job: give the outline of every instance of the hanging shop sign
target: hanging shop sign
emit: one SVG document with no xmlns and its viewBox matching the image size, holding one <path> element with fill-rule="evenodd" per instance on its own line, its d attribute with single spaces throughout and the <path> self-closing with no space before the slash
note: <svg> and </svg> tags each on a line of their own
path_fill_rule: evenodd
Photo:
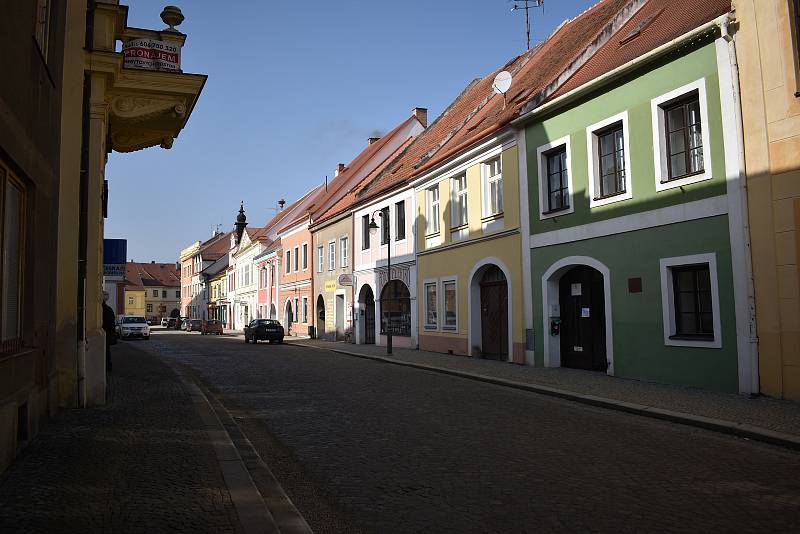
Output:
<svg viewBox="0 0 800 534">
<path fill-rule="evenodd" d="M 341 286 L 346 287 L 353 286 L 353 275 L 351 274 L 340 274 L 338 278 L 338 284 Z"/>
</svg>

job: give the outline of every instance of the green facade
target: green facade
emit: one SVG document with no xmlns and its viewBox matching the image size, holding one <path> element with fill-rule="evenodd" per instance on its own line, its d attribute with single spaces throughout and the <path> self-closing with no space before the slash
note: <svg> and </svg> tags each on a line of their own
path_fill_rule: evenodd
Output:
<svg viewBox="0 0 800 534">
<path fill-rule="evenodd" d="M 574 105 L 568 109 L 562 109 L 526 125 L 526 138 L 528 167 L 531 233 L 536 234 L 720 195 L 726 192 L 720 98 L 715 47 L 712 41 L 679 56 L 673 55 L 646 71 L 627 77 Z M 709 122 L 713 179 L 686 188 L 656 192 L 651 111 L 651 99 L 705 77 Z M 589 209 L 588 164 L 586 126 L 627 110 L 629 119 L 631 172 L 633 199 Z M 539 208 L 538 167 L 536 159 L 536 148 L 569 134 L 571 143 L 571 166 L 573 185 L 574 213 L 539 221 Z"/>
<path fill-rule="evenodd" d="M 684 203 L 726 195 L 725 157 L 716 52 L 713 39 L 706 38 L 597 90 L 578 101 L 532 120 L 526 127 L 530 228 L 532 236 L 626 216 L 629 223 L 639 214 Z M 736 323 L 728 216 L 724 214 L 648 228 L 630 229 L 621 233 L 555 244 L 531 249 L 531 265 L 534 330 L 534 358 L 537 366 L 544 365 L 544 345 L 551 333 L 545 332 L 542 276 L 555 262 L 570 256 L 590 256 L 610 269 L 614 376 L 690 386 L 720 391 L 737 392 L 738 370 Z M 656 191 L 651 100 L 700 79 L 704 79 L 708 114 L 707 127 L 710 139 L 712 178 L 704 181 L 664 191 Z M 664 343 L 660 258 L 715 253 L 721 326 L 721 348 L 672 346 Z M 630 164 L 633 198 L 590 209 L 586 127 L 625 111 L 628 113 Z M 569 135 L 574 212 L 542 220 L 539 215 L 539 185 L 537 148 Z M 632 278 L 642 278 L 641 293 L 629 292 L 628 280 Z"/>
</svg>

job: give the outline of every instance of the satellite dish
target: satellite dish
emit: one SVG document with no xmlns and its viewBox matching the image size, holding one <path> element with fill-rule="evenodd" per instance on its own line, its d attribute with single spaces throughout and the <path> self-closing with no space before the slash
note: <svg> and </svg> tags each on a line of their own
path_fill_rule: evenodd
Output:
<svg viewBox="0 0 800 534">
<path fill-rule="evenodd" d="M 504 94 L 508 91 L 511 86 L 512 80 L 512 75 L 506 71 L 502 71 L 496 75 L 493 83 L 493 87 L 496 93 L 500 93 Z"/>
</svg>

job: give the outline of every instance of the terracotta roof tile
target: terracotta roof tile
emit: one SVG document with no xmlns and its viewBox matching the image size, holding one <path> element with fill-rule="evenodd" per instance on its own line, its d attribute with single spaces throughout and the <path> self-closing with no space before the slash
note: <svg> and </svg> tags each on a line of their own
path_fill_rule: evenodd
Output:
<svg viewBox="0 0 800 534">
<path fill-rule="evenodd" d="M 650 0 L 608 41 L 548 99 L 555 98 L 600 76 L 730 11 L 732 6 L 730 0 L 672 0 L 668 2 Z"/>
<path fill-rule="evenodd" d="M 180 287 L 180 275 L 174 263 L 145 263 L 129 262 L 126 265 L 125 280 L 127 286 L 140 288 L 156 286 L 175 287 Z"/>
</svg>

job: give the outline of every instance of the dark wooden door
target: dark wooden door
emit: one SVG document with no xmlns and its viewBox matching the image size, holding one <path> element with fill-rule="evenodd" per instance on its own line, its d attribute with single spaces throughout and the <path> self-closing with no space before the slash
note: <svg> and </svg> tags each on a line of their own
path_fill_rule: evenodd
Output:
<svg viewBox="0 0 800 534">
<path fill-rule="evenodd" d="M 561 366 L 580 369 L 603 371 L 607 370 L 605 323 L 605 306 L 603 277 L 600 272 L 590 267 L 580 266 L 572 269 L 561 278 L 559 285 L 559 299 L 561 318 L 560 344 L 561 352 Z"/>
<path fill-rule="evenodd" d="M 502 360 L 508 360 L 508 309 L 507 280 L 487 281 L 481 282 L 481 326 L 482 344 L 481 351 L 484 358 Z"/>
<path fill-rule="evenodd" d="M 375 344 L 375 306 L 374 297 L 370 289 L 366 297 L 365 308 L 365 344 Z"/>
</svg>

